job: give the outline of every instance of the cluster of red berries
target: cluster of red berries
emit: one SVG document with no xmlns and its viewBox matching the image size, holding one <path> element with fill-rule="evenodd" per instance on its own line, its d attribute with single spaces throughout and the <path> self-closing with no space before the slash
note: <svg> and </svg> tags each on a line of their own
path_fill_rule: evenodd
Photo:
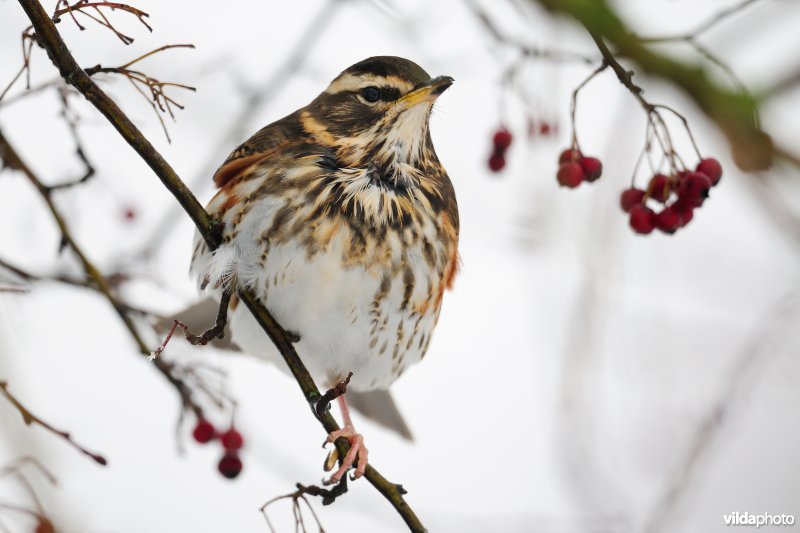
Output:
<svg viewBox="0 0 800 533">
<path fill-rule="evenodd" d="M 722 175 L 721 165 L 716 159 L 707 158 L 700 161 L 693 172 L 686 170 L 680 171 L 670 176 L 658 173 L 651 178 L 646 190 L 631 187 L 622 192 L 620 199 L 621 208 L 629 214 L 629 224 L 636 233 L 648 234 L 657 229 L 668 234 L 673 234 L 692 220 L 695 209 L 701 207 L 709 195 L 710 189 L 719 183 Z M 648 198 L 663 207 L 657 212 L 647 206 Z"/>
<path fill-rule="evenodd" d="M 494 172 L 498 172 L 504 168 L 506 164 L 506 153 L 512 142 L 513 137 L 510 131 L 504 127 L 500 127 L 493 136 L 492 142 L 493 146 L 492 152 L 489 158 L 488 163 L 489 169 Z"/>
<path fill-rule="evenodd" d="M 575 148 L 568 148 L 561 153 L 559 157 L 559 168 L 557 174 L 557 180 L 560 186 L 571 188 L 576 188 L 583 182 L 595 182 L 602 174 L 602 164 L 600 160 L 594 157 L 588 157 L 583 155 L 579 149 Z"/>
<path fill-rule="evenodd" d="M 224 454 L 218 463 L 218 471 L 225 477 L 229 479 L 234 479 L 242 472 L 243 464 L 239 455 L 239 451 L 243 446 L 244 440 L 240 432 L 232 426 L 223 433 L 219 433 L 212 423 L 205 419 L 200 418 L 193 430 L 192 434 L 195 441 L 201 444 L 205 444 L 213 440 L 219 439 L 224 450 Z"/>
</svg>

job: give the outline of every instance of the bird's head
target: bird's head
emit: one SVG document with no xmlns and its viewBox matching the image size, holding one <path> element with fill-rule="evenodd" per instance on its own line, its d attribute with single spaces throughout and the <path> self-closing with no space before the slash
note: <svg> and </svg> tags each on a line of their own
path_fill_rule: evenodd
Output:
<svg viewBox="0 0 800 533">
<path fill-rule="evenodd" d="M 349 167 L 374 167 L 381 180 L 394 185 L 412 185 L 420 171 L 438 162 L 428 133 L 428 124 L 434 101 L 454 82 L 450 76 L 432 77 L 416 63 L 400 57 L 380 56 L 366 59 L 346 69 L 306 108 L 301 117 L 305 129 L 321 144 L 331 147 L 341 165 Z"/>
</svg>

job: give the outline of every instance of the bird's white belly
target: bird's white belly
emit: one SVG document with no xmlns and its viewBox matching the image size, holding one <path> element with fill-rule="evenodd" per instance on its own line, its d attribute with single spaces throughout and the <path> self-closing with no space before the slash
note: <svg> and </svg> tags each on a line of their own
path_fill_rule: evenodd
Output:
<svg viewBox="0 0 800 533">
<path fill-rule="evenodd" d="M 284 328 L 301 336 L 295 346 L 302 360 L 320 387 L 329 387 L 353 372 L 351 387 L 357 390 L 387 388 L 410 364 L 418 362 L 425 353 L 438 314 L 438 308 L 432 304 L 422 311 L 407 302 L 403 309 L 405 287 L 402 274 L 393 275 L 376 268 L 368 269 L 362 266 L 343 267 L 340 251 L 336 246 L 307 258 L 306 250 L 292 242 L 270 248 L 267 260 L 260 265 L 239 265 L 242 270 L 256 275 L 246 281 Z M 272 343 L 244 305 L 238 305 L 230 316 L 233 341 L 252 355 L 271 360 L 288 373 L 288 368 Z M 430 297 L 430 281 L 423 265 L 418 263 L 416 267 L 414 294 L 417 300 Z"/>
</svg>

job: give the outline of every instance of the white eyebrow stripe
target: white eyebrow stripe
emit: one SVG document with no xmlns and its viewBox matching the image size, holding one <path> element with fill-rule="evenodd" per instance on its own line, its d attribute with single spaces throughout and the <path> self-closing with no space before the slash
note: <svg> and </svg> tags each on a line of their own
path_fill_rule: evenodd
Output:
<svg viewBox="0 0 800 533">
<path fill-rule="evenodd" d="M 328 94 L 335 94 L 348 91 L 354 91 L 369 86 L 385 87 L 386 86 L 398 88 L 405 93 L 413 87 L 410 83 L 395 76 L 377 76 L 369 74 L 354 75 L 350 75 L 345 75 L 335 80 L 329 85 L 325 91 Z"/>
</svg>

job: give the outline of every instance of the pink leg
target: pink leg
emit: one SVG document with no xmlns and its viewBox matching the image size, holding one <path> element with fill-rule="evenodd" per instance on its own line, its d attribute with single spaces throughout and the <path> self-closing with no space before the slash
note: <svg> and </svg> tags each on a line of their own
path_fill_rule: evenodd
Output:
<svg viewBox="0 0 800 533">
<path fill-rule="evenodd" d="M 327 480 L 323 482 L 326 485 L 338 483 L 349 469 L 356 463 L 355 472 L 351 479 L 354 480 L 363 476 L 368 462 L 368 451 L 363 442 L 363 436 L 355 431 L 345 399 L 344 395 L 337 398 L 341 410 L 344 423 L 344 427 L 329 434 L 324 443 L 323 447 L 341 437 L 347 439 L 350 443 L 350 448 L 343 460 L 341 465 L 337 471 Z"/>
</svg>

